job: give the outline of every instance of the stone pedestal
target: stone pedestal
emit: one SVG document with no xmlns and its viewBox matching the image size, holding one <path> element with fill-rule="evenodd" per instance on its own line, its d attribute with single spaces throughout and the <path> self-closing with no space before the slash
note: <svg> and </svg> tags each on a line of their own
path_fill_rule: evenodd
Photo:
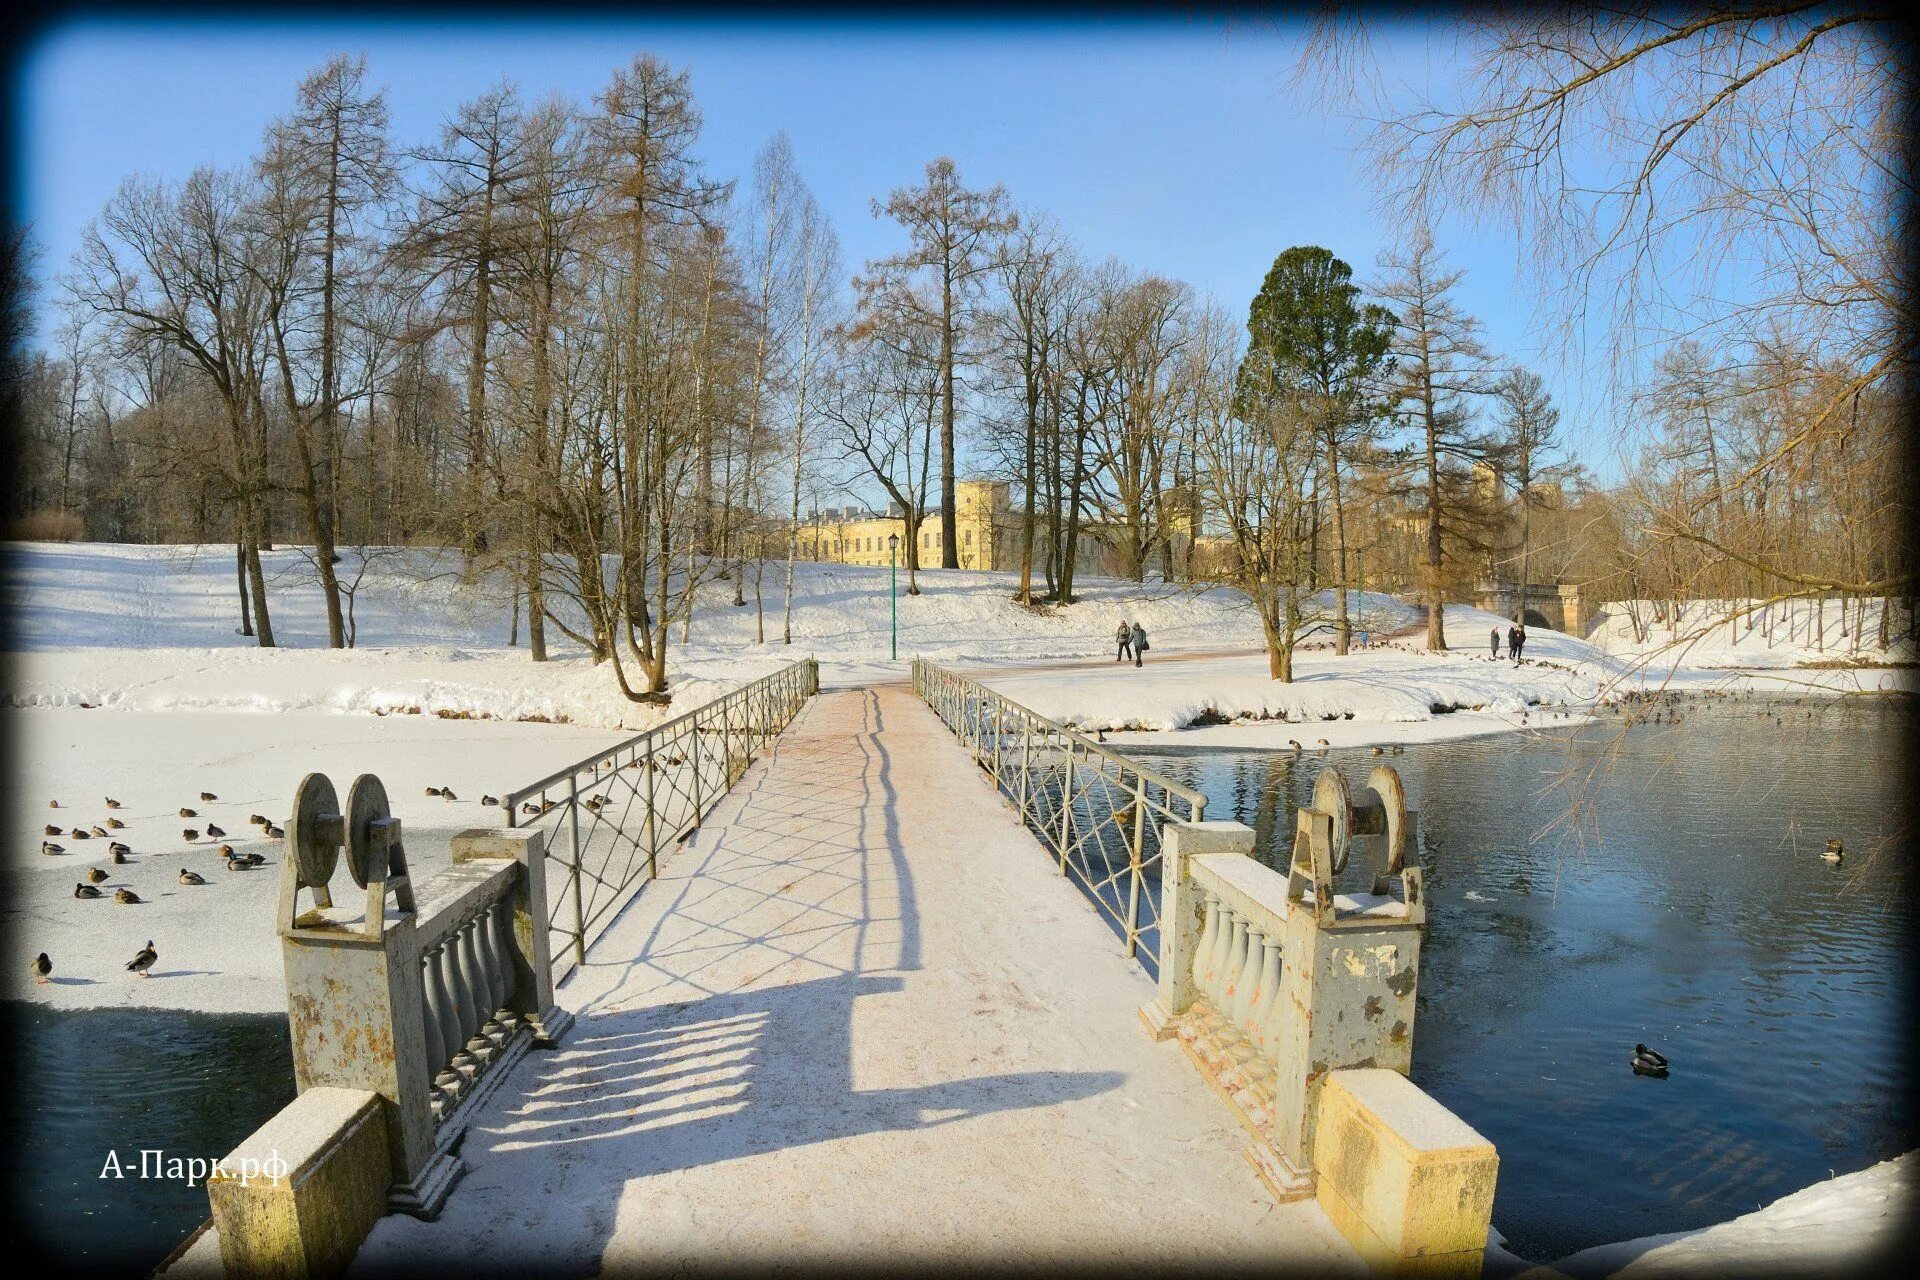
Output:
<svg viewBox="0 0 1920 1280">
<path fill-rule="evenodd" d="M 208 1181 L 208 1194 L 224 1272 L 229 1276 L 317 1280 L 344 1272 L 375 1222 L 386 1212 L 390 1172 L 383 1099 L 371 1091 L 321 1086 L 307 1090 L 233 1150 Z"/>
<path fill-rule="evenodd" d="M 1372 1068 L 1332 1071 L 1321 1090 L 1314 1151 L 1318 1201 L 1334 1224 L 1372 1266 L 1395 1276 L 1478 1277 L 1487 1241 L 1498 1163 L 1493 1144 L 1394 1070 Z"/>
</svg>

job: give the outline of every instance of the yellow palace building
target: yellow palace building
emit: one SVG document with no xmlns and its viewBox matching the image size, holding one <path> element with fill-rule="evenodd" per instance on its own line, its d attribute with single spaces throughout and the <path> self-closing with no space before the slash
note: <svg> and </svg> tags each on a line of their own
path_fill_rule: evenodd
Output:
<svg viewBox="0 0 1920 1280">
<path fill-rule="evenodd" d="M 1018 521 L 1010 510 L 1009 485 L 1002 481 L 970 481 L 956 483 L 956 532 L 959 566 L 963 569 L 1009 569 L 1018 554 Z M 905 521 L 901 515 L 880 515 L 849 508 L 838 513 L 828 510 L 798 529 L 800 558 L 822 562 L 885 567 L 890 563 L 888 536 L 906 538 Z M 923 567 L 938 567 L 940 560 L 940 522 L 938 513 L 930 513 L 921 521 L 918 563 Z M 898 563 L 905 565 L 905 547 L 898 552 Z"/>
</svg>

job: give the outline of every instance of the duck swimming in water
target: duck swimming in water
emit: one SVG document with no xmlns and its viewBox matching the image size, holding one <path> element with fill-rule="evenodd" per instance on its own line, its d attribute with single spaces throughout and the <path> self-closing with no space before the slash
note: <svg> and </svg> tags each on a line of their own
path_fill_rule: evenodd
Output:
<svg viewBox="0 0 1920 1280">
<path fill-rule="evenodd" d="M 1821 855 L 1824 860 L 1837 863 L 1843 860 L 1844 854 L 1844 845 L 1842 839 L 1834 838 L 1828 841 L 1825 849 Z"/>
<path fill-rule="evenodd" d="M 1631 1063 L 1632 1068 L 1636 1074 L 1665 1077 L 1669 1070 L 1669 1062 L 1664 1056 L 1642 1044 L 1636 1044 Z"/>
</svg>

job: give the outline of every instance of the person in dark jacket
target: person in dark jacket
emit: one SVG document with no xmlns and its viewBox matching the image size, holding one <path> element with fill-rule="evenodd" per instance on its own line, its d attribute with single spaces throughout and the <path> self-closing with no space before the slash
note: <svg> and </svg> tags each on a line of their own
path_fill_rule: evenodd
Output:
<svg viewBox="0 0 1920 1280">
<path fill-rule="evenodd" d="M 1516 664 L 1520 662 L 1526 638 L 1524 624 L 1518 624 L 1514 629 L 1510 643 L 1511 654 Z"/>
<path fill-rule="evenodd" d="M 1123 662 L 1132 657 L 1131 644 L 1133 631 L 1128 622 L 1122 619 L 1119 624 L 1115 634 L 1118 647 L 1116 662 Z"/>
<path fill-rule="evenodd" d="M 1134 654 L 1134 662 L 1137 667 L 1142 666 L 1141 656 L 1150 647 L 1147 635 L 1143 627 L 1136 620 L 1131 629 L 1131 643 Z"/>
<path fill-rule="evenodd" d="M 1491 656 L 1496 660 L 1500 657 L 1501 649 L 1501 645 L 1499 629 L 1496 627 L 1491 629 Z"/>
</svg>

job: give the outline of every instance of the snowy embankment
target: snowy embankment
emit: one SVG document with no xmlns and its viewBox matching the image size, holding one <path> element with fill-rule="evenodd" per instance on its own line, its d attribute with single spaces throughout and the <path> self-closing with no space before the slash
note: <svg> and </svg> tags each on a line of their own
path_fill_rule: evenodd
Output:
<svg viewBox="0 0 1920 1280">
<path fill-rule="evenodd" d="M 1167 661 L 1155 642 L 1143 667 L 1113 664 L 1084 670 L 987 676 L 991 686 L 1040 713 L 1084 729 L 1132 733 L 1182 730 L 1181 743 L 1286 747 L 1291 740 L 1311 749 L 1323 738 L 1332 746 L 1427 739 L 1500 729 L 1591 706 L 1603 688 L 1588 645 L 1554 632 L 1534 631 L 1523 664 L 1491 658 L 1487 635 L 1501 620 L 1476 609 L 1449 605 L 1446 614 L 1450 653 L 1428 652 L 1423 633 L 1355 649 L 1343 658 L 1321 643 L 1295 652 L 1293 682 L 1274 682 L 1264 655 L 1191 662 Z"/>
<path fill-rule="evenodd" d="M 1887 643 L 1881 644 L 1882 614 L 1889 606 L 1885 599 L 1867 599 L 1863 627 L 1858 605 L 1832 600 L 1798 600 L 1773 603 L 1757 600 L 1692 600 L 1677 602 L 1640 599 L 1607 603 L 1596 614 L 1589 639 L 1614 659 L 1663 667 L 1763 669 L 1897 665 L 1915 662 L 1912 620 L 1903 602 L 1894 600 L 1884 619 Z"/>
<path fill-rule="evenodd" d="M 1637 693 L 1848 693 L 1911 688 L 1910 672 L 1896 669 L 1820 669 L 1753 673 L 1615 658 L 1588 641 L 1545 628 L 1530 627 L 1522 663 L 1491 656 L 1491 632 L 1506 634 L 1508 620 L 1473 607 L 1450 603 L 1443 614 L 1448 651 L 1427 650 L 1424 630 L 1400 635 L 1338 657 L 1324 642 L 1296 651 L 1292 683 L 1272 681 L 1265 655 L 1171 662 L 1155 642 L 1142 668 L 1108 662 L 1047 671 L 980 673 L 993 688 L 1049 717 L 1090 731 L 1116 732 L 1118 741 L 1169 741 L 1159 736 L 1176 729 L 1180 745 L 1270 748 L 1364 745 L 1370 743 L 1427 741 L 1585 720 L 1595 707 Z"/>
<path fill-rule="evenodd" d="M 1911 1152 L 1873 1167 L 1809 1186 L 1750 1214 L 1701 1230 L 1614 1243 L 1584 1250 L 1545 1267 L 1517 1268 L 1511 1255 L 1489 1253 L 1489 1273 L 1538 1280 L 1570 1277 L 1574 1280 L 1658 1280 L 1662 1278 L 1783 1275 L 1866 1275 L 1875 1262 L 1885 1265 L 1887 1252 L 1899 1243 L 1920 1184 L 1920 1152 Z"/>
</svg>

